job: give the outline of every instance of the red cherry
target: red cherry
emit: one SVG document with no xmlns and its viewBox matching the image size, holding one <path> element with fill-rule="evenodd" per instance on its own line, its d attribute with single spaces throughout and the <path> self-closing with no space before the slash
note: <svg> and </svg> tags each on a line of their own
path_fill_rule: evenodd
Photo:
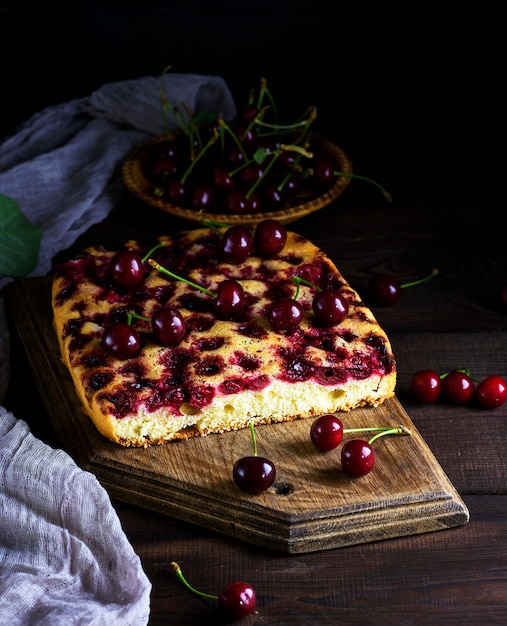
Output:
<svg viewBox="0 0 507 626">
<path fill-rule="evenodd" d="M 249 615 L 254 611 L 256 604 L 256 593 L 253 587 L 249 584 L 245 582 L 234 582 L 226 586 L 218 595 L 218 605 L 223 614 L 230 620 L 239 620 Z"/>
<path fill-rule="evenodd" d="M 451 403 L 459 405 L 464 405 L 469 403 L 473 399 L 475 388 L 474 382 L 468 374 L 459 370 L 453 370 L 442 378 L 442 393 Z"/>
<path fill-rule="evenodd" d="M 235 483 L 242 491 L 252 494 L 258 494 L 268 489 L 273 483 L 276 477 L 276 468 L 273 462 L 266 458 L 254 455 L 243 457 L 237 460 L 233 468 L 233 479 Z"/>
<path fill-rule="evenodd" d="M 224 319 L 232 319 L 238 316 L 244 309 L 246 305 L 246 298 L 241 284 L 234 280 L 230 279 L 226 279 L 219 284 L 217 288 L 217 294 L 214 303 L 215 310 L 218 316 Z"/>
<path fill-rule="evenodd" d="M 236 265 L 245 261 L 252 252 L 254 245 L 254 237 L 249 229 L 240 225 L 235 225 L 227 229 L 223 234 L 219 242 L 218 251 L 220 258 L 224 262 Z"/>
<path fill-rule="evenodd" d="M 317 418 L 312 424 L 310 430 L 310 436 L 311 440 L 316 447 L 321 450 L 326 451 L 334 449 L 339 446 L 343 438 L 343 425 L 340 419 L 336 416 L 332 414 L 326 414 Z"/>
<path fill-rule="evenodd" d="M 279 221 L 272 219 L 265 219 L 258 223 L 254 232 L 254 247 L 256 254 L 264 258 L 270 258 L 281 252 L 286 242 L 287 235 L 285 227 Z"/>
<path fill-rule="evenodd" d="M 152 315 L 151 322 L 153 331 L 156 337 L 162 344 L 167 346 L 180 344 L 186 333 L 186 322 L 179 311 L 170 307 L 161 307 Z"/>
<path fill-rule="evenodd" d="M 421 370 L 413 375 L 410 386 L 410 390 L 412 394 L 418 401 L 429 404 L 436 402 L 439 397 L 440 397 L 442 384 L 440 376 L 435 372 L 431 370 Z"/>
<path fill-rule="evenodd" d="M 381 306 L 390 306 L 396 303 L 400 299 L 402 292 L 402 288 L 400 282 L 392 276 L 385 274 L 375 274 L 370 280 L 367 288 L 368 296 L 372 303 Z"/>
<path fill-rule="evenodd" d="M 487 409 L 492 409 L 502 405 L 507 399 L 507 381 L 501 377 L 496 375 L 493 375 L 486 378 L 479 383 L 475 391 L 475 399 L 480 406 Z"/>
<path fill-rule="evenodd" d="M 366 441 L 359 439 L 351 439 L 342 446 L 341 457 L 342 468 L 345 473 L 352 477 L 359 477 L 368 473 L 373 469 L 375 462 L 375 456 L 372 446 Z"/>
<path fill-rule="evenodd" d="M 302 305 L 296 300 L 289 298 L 280 298 L 272 302 L 271 302 L 267 309 L 266 314 L 267 318 L 271 325 L 276 330 L 293 330 L 298 327 L 304 316 L 304 311 Z"/>
<path fill-rule="evenodd" d="M 113 356 L 119 359 L 124 360 L 137 356 L 141 348 L 141 341 L 140 336 L 136 329 L 129 325 L 127 322 L 118 321 L 110 323 L 104 330 L 101 341 L 102 346 Z"/>
<path fill-rule="evenodd" d="M 138 286 L 143 280 L 145 273 L 143 263 L 141 258 L 136 252 L 128 250 L 123 250 L 116 253 L 111 260 L 109 268 L 111 277 L 117 286 L 127 289 L 132 289 Z"/>
<path fill-rule="evenodd" d="M 179 564 L 174 561 L 170 563 L 178 578 L 187 589 L 194 594 L 201 597 L 215 600 L 224 617 L 229 621 L 233 621 L 241 619 L 252 613 L 256 605 L 256 593 L 254 588 L 248 583 L 242 581 L 231 583 L 224 588 L 218 595 L 209 594 L 199 590 L 189 584 L 184 575 Z"/>
<path fill-rule="evenodd" d="M 322 326 L 327 327 L 340 324 L 347 316 L 349 307 L 348 302 L 339 290 L 325 289 L 317 293 L 314 298 L 312 305 L 313 311 L 318 320 Z"/>
</svg>

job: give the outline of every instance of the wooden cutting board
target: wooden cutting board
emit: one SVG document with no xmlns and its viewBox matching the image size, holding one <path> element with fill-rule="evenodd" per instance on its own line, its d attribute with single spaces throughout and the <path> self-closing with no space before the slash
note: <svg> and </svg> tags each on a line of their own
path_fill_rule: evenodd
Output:
<svg viewBox="0 0 507 626">
<path fill-rule="evenodd" d="M 339 449 L 324 453 L 316 450 L 309 438 L 310 420 L 255 427 L 259 454 L 273 460 L 277 469 L 277 479 L 269 490 L 259 495 L 243 494 L 232 481 L 232 468 L 238 458 L 253 453 L 249 429 L 142 449 L 124 448 L 105 439 L 83 413 L 68 372 L 62 363 L 53 329 L 49 277 L 18 280 L 7 285 L 4 292 L 8 312 L 24 345 L 38 388 L 63 447 L 80 467 L 95 474 L 112 498 L 140 506 L 279 552 L 295 554 L 321 550 L 456 527 L 469 522 L 469 511 L 396 397 L 377 408 L 362 408 L 340 415 L 345 427 L 404 425 L 412 430 L 412 436 L 386 436 L 375 442 L 376 464 L 372 473 L 357 479 L 349 479 L 341 471 Z"/>
</svg>

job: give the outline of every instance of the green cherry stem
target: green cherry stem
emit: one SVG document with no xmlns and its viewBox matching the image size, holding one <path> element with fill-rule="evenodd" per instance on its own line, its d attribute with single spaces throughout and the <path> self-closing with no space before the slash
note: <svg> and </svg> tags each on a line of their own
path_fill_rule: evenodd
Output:
<svg viewBox="0 0 507 626">
<path fill-rule="evenodd" d="M 154 246 L 146 253 L 144 257 L 142 257 L 142 261 L 143 263 L 147 261 L 156 250 L 167 245 L 163 242 L 160 242 Z"/>
<path fill-rule="evenodd" d="M 425 282 L 433 278 L 438 275 L 439 271 L 438 268 L 433 268 L 430 274 L 422 278 L 402 284 L 400 288 L 405 288 L 415 286 Z"/>
<path fill-rule="evenodd" d="M 374 441 L 383 436 L 392 434 L 409 435 L 409 437 L 412 433 L 410 429 L 402 425 L 398 427 L 392 428 L 388 428 L 379 432 L 371 438 L 368 442 L 371 445 Z"/>
<path fill-rule="evenodd" d="M 249 427 L 251 435 L 253 447 L 253 456 L 258 456 L 257 442 L 255 433 L 254 424 L 253 422 L 249 422 Z"/>
<path fill-rule="evenodd" d="M 315 284 L 307 280 L 297 276 L 292 276 L 292 280 L 296 285 L 296 292 L 293 298 L 295 301 L 298 298 L 301 284 L 317 289 L 318 291 L 322 291 L 322 288 Z"/>
<path fill-rule="evenodd" d="M 181 583 L 190 591 L 195 594 L 203 598 L 214 600 L 218 600 L 218 596 L 216 595 L 206 593 L 198 590 L 188 583 L 182 572 L 181 568 L 178 563 L 172 561 L 171 565 Z"/>
<path fill-rule="evenodd" d="M 185 283 L 197 289 L 202 291 L 210 296 L 216 298 L 218 294 L 206 288 L 180 276 L 172 272 L 166 268 L 161 265 L 153 259 L 149 258 L 148 261 L 150 265 L 159 271 L 177 280 Z"/>
<path fill-rule="evenodd" d="M 361 180 L 369 183 L 373 185 L 379 189 L 383 195 L 385 200 L 390 203 L 394 202 L 393 201 L 391 194 L 384 189 L 379 183 L 372 179 L 364 176 L 352 173 L 339 171 L 334 171 L 334 175 L 346 177 Z"/>
<path fill-rule="evenodd" d="M 452 371 L 456 371 L 457 371 L 464 374 L 469 377 L 476 383 L 480 382 L 480 379 L 476 378 L 477 377 L 472 376 L 470 369 L 463 367 L 462 367 Z M 444 373 L 439 376 L 441 380 L 445 379 L 451 372 L 451 371 L 449 371 Z"/>
</svg>

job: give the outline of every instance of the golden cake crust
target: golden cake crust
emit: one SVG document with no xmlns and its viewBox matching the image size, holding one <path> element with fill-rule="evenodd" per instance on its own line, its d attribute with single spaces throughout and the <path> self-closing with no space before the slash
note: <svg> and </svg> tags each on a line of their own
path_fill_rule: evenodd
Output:
<svg viewBox="0 0 507 626">
<path fill-rule="evenodd" d="M 252 420 L 255 424 L 292 420 L 369 405 L 376 406 L 394 394 L 396 367 L 389 339 L 371 312 L 322 250 L 296 233 L 288 231 L 285 246 L 274 258 L 264 259 L 254 254 L 238 265 L 221 262 L 216 252 L 220 234 L 211 228 L 200 228 L 158 238 L 163 245 L 153 255 L 160 265 L 213 293 L 224 278 L 238 280 L 248 298 L 248 306 L 236 320 L 224 320 L 215 315 L 212 296 L 145 263 L 147 274 L 140 286 L 130 290 L 118 289 L 111 280 L 107 269 L 116 251 L 94 246 L 58 267 L 53 280 L 52 297 L 54 324 L 63 361 L 67 367 L 85 412 L 104 436 L 124 446 L 146 446 L 183 438 L 243 428 Z M 136 311 L 135 326 L 143 339 L 140 355 L 123 360 L 110 356 L 100 342 L 105 328 L 113 319 L 126 317 L 129 311 Z M 349 302 L 348 316 L 339 324 L 325 329 L 318 324 L 311 306 L 318 287 L 331 280 Z M 154 338 L 149 320 L 160 306 L 177 307 L 187 324 L 187 334 L 177 346 L 163 346 Z M 298 288 L 297 299 L 305 310 L 303 321 L 294 331 L 274 331 L 265 315 L 268 304 L 278 297 L 294 297 Z M 155 243 L 130 240 L 124 246 L 145 255 Z M 313 284 L 296 284 L 291 277 L 298 276 Z"/>
</svg>

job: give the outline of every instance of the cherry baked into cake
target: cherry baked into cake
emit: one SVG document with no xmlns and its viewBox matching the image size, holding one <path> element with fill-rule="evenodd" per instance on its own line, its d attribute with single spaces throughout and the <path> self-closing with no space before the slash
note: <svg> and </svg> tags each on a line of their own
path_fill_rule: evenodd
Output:
<svg viewBox="0 0 507 626">
<path fill-rule="evenodd" d="M 147 446 L 195 436 L 231 431 L 255 424 L 287 421 L 379 404 L 395 394 L 396 365 L 389 339 L 372 314 L 325 253 L 308 240 L 268 218 L 253 228 L 209 224 L 149 242 L 127 241 L 121 250 L 92 247 L 58 266 L 53 279 L 52 296 L 54 323 L 63 362 L 67 366 L 84 411 L 104 436 L 124 446 Z"/>
</svg>

